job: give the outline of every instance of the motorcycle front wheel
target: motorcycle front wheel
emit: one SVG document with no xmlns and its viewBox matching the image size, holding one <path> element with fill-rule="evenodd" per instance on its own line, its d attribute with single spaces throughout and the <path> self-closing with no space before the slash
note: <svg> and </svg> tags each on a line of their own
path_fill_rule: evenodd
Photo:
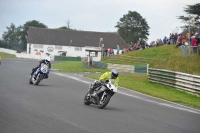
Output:
<svg viewBox="0 0 200 133">
<path fill-rule="evenodd" d="M 32 84 L 33 84 L 32 79 L 32 75 L 29 80 L 29 83 Z"/>
<path fill-rule="evenodd" d="M 106 94 L 108 95 L 104 95 L 103 100 L 101 97 L 98 105 L 99 110 L 100 109 L 102 109 L 109 103 L 111 96 L 110 94 Z"/>
<path fill-rule="evenodd" d="M 87 95 L 89 94 L 87 93 L 84 98 L 84 104 L 86 105 L 90 105 L 91 104 L 90 99 L 91 98 Z"/>
</svg>

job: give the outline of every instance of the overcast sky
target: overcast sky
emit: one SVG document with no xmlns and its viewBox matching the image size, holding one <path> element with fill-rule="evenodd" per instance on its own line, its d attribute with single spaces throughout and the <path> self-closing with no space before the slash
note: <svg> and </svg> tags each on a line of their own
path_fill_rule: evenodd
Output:
<svg viewBox="0 0 200 133">
<path fill-rule="evenodd" d="M 115 32 L 118 30 L 115 27 L 120 18 L 121 18 L 130 11 L 135 11 L 139 13 L 143 18 L 145 18 L 150 28 L 148 38 L 148 42 L 167 36 L 172 32 L 178 27 L 182 26 L 181 20 L 177 19 L 177 16 L 186 15 L 183 8 L 187 5 L 193 5 L 197 3 L 200 3 L 199 0 L 0 0 L 0 37 L 2 37 L 3 32 L 6 31 L 6 26 L 10 26 L 12 22 L 17 26 L 22 25 L 28 21 L 33 20 L 37 20 L 44 24 L 49 28 L 58 28 L 62 26 L 67 26 L 67 21 L 70 20 L 70 25 L 72 29 L 76 29 L 86 31 L 109 32 Z M 179 28 L 179 33 L 181 30 Z"/>
</svg>

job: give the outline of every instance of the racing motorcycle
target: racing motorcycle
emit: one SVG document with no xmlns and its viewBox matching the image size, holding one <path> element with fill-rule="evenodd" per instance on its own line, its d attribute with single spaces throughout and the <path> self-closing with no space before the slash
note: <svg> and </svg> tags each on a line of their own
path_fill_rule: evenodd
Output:
<svg viewBox="0 0 200 133">
<path fill-rule="evenodd" d="M 48 76 L 50 69 L 49 71 L 49 66 L 43 63 L 42 63 L 40 67 L 35 71 L 33 75 L 31 75 L 29 83 L 32 84 L 38 85 L 40 82 L 42 80 Z"/>
<path fill-rule="evenodd" d="M 117 89 L 112 82 L 112 80 L 108 80 L 107 82 L 102 82 L 95 80 L 94 85 L 96 84 L 96 85 L 92 91 L 90 91 L 90 89 L 93 84 L 90 85 L 87 93 L 84 98 L 84 104 L 87 105 L 93 104 L 97 105 L 99 109 L 103 109 L 109 102 L 111 97 L 117 92 Z"/>
</svg>

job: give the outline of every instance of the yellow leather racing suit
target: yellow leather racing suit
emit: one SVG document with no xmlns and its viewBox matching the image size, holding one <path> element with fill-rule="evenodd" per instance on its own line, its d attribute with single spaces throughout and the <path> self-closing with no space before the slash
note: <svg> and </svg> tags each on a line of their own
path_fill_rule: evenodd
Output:
<svg viewBox="0 0 200 133">
<path fill-rule="evenodd" d="M 107 81 L 105 80 L 111 80 L 112 84 L 114 84 L 116 88 L 118 88 L 119 78 L 117 77 L 116 79 L 112 79 L 111 76 L 111 72 L 106 72 L 100 76 L 99 80 L 105 82 Z"/>
</svg>

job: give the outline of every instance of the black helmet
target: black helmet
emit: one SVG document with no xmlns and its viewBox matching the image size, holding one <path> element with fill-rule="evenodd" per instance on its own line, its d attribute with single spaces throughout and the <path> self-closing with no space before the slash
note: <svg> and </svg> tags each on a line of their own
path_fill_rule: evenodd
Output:
<svg viewBox="0 0 200 133">
<path fill-rule="evenodd" d="M 111 72 L 111 77 L 112 79 L 116 79 L 118 77 L 119 73 L 116 69 L 113 69 Z"/>
</svg>

